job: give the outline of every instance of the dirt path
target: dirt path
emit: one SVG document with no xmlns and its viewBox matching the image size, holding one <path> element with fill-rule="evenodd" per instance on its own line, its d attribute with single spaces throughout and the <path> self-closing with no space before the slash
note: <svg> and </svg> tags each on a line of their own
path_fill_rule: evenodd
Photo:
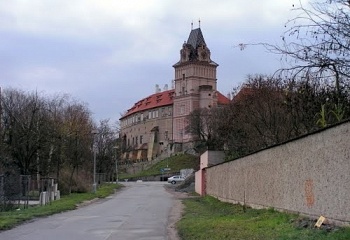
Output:
<svg viewBox="0 0 350 240">
<path fill-rule="evenodd" d="M 165 189 L 174 196 L 175 199 L 173 207 L 171 208 L 168 220 L 168 225 L 167 229 L 168 233 L 168 240 L 180 240 L 176 227 L 176 223 L 181 219 L 184 207 L 181 200 L 189 197 L 187 193 L 181 192 L 176 192 L 173 186 L 165 186 Z"/>
</svg>

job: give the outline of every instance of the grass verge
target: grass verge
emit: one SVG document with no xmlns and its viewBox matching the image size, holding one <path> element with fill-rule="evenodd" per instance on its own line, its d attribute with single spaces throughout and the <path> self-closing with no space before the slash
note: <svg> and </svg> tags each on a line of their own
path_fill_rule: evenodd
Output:
<svg viewBox="0 0 350 240">
<path fill-rule="evenodd" d="M 104 184 L 94 193 L 74 193 L 66 196 L 62 196 L 61 200 L 53 201 L 51 204 L 43 206 L 35 206 L 24 209 L 6 212 L 0 212 L 0 230 L 4 230 L 12 228 L 17 225 L 23 222 L 37 217 L 41 217 L 46 216 L 65 211 L 70 210 L 77 208 L 77 205 L 85 201 L 91 200 L 95 198 L 104 198 L 114 193 L 115 189 L 122 187 L 118 184 Z"/>
<path fill-rule="evenodd" d="M 296 215 L 278 212 L 271 209 L 259 210 L 248 208 L 243 211 L 243 206 L 221 202 L 214 198 L 209 196 L 205 197 L 199 197 L 182 200 L 185 206 L 183 218 L 177 224 L 177 228 L 181 239 L 191 240 L 200 239 L 200 240 L 207 239 L 213 240 L 218 239 L 228 239 L 232 240 L 237 239 L 255 239 L 262 240 L 266 239 L 270 240 L 277 239 L 281 240 L 310 239 L 320 240 L 339 239 L 350 239 L 350 228 L 334 228 L 329 231 L 322 229 L 317 229 L 312 226 L 305 227 L 299 227 L 296 223 L 300 216 Z"/>
</svg>

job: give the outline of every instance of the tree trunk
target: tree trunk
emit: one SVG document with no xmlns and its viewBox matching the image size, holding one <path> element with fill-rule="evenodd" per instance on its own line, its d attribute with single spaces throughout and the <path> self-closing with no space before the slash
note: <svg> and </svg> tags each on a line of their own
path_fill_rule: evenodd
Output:
<svg viewBox="0 0 350 240">
<path fill-rule="evenodd" d="M 69 181 L 69 194 L 71 194 L 72 185 L 72 181 L 75 169 L 76 169 L 76 166 L 74 166 L 71 173 Z"/>
</svg>

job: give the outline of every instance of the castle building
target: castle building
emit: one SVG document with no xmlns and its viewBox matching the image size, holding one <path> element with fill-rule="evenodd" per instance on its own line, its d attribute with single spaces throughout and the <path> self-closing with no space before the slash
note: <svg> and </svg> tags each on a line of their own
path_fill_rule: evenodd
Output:
<svg viewBox="0 0 350 240">
<path fill-rule="evenodd" d="M 162 91 L 157 84 L 155 93 L 138 101 L 120 118 L 120 122 L 123 154 L 122 160 L 140 161 L 151 160 L 161 154 L 184 150 L 184 146 L 190 147 L 194 137 L 184 131 L 187 124 L 187 116 L 194 110 L 200 108 L 209 108 L 221 105 L 228 104 L 230 100 L 217 91 L 217 84 L 216 71 L 218 64 L 211 60 L 211 53 L 205 42 L 201 29 L 191 29 L 187 42 L 184 42 L 180 51 L 180 60 L 173 65 L 175 71 L 174 86 L 169 90 L 167 84 Z"/>
</svg>

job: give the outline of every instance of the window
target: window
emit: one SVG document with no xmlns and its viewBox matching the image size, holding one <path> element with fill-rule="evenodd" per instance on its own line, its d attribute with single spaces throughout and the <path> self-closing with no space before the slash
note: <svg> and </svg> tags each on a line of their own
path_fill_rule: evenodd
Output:
<svg viewBox="0 0 350 240">
<path fill-rule="evenodd" d="M 147 118 L 151 119 L 152 117 L 152 113 L 153 112 L 149 111 L 149 117 Z"/>
<path fill-rule="evenodd" d="M 172 114 L 172 108 L 170 107 L 168 107 L 168 115 L 171 116 Z"/>
<path fill-rule="evenodd" d="M 141 121 L 145 120 L 144 119 L 144 116 L 142 112 L 141 114 Z"/>
<path fill-rule="evenodd" d="M 184 105 L 181 105 L 180 108 L 180 114 L 184 114 Z"/>
<path fill-rule="evenodd" d="M 135 140 L 136 140 L 135 144 L 138 145 L 138 137 L 136 135 Z"/>
<path fill-rule="evenodd" d="M 159 116 L 159 111 L 157 109 L 155 112 L 155 117 L 158 118 Z"/>
<path fill-rule="evenodd" d="M 143 142 L 143 137 L 144 136 L 140 135 L 140 144 L 144 143 Z"/>
</svg>

